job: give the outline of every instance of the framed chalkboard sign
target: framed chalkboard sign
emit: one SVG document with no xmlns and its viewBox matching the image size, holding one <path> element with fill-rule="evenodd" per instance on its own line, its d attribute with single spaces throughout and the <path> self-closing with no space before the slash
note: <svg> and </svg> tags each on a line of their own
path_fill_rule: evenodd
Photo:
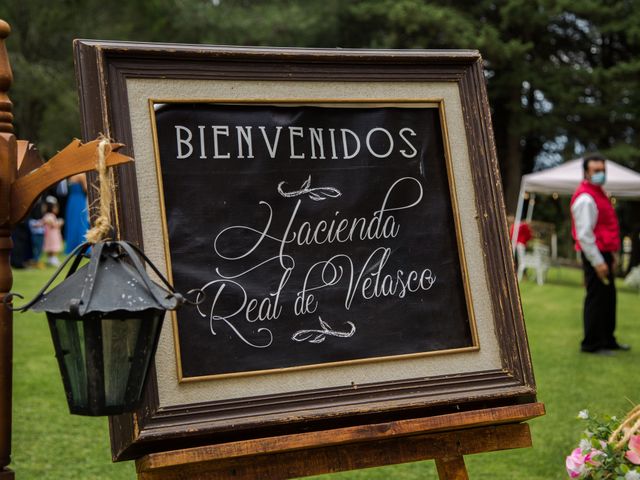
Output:
<svg viewBox="0 0 640 480">
<path fill-rule="evenodd" d="M 383 103 L 375 105 L 351 101 L 332 103 L 315 101 L 293 106 L 282 103 L 176 102 L 152 99 L 157 172 L 161 185 L 161 210 L 169 273 L 178 291 L 199 290 L 202 303 L 192 308 L 182 308 L 175 316 L 175 341 L 179 381 L 334 365 L 478 349 L 475 327 L 459 237 L 455 196 L 451 195 L 450 157 L 444 150 L 440 103 Z"/>
<path fill-rule="evenodd" d="M 140 244 L 155 264 L 161 266 L 179 291 L 196 290 L 200 303 L 167 316 L 143 406 L 134 414 L 111 418 L 112 449 L 115 459 L 129 459 L 154 451 L 384 420 L 518 403 L 535 398 L 535 388 L 508 240 L 480 55 L 474 51 L 377 51 L 270 49 L 76 41 L 75 50 L 85 138 L 103 132 L 126 145 L 136 165 L 118 170 L 117 225 L 120 236 Z"/>
</svg>

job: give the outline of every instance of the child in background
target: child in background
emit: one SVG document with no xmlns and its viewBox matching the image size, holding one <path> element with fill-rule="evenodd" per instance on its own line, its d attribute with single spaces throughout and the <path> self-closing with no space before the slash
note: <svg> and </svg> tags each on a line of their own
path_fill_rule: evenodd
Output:
<svg viewBox="0 0 640 480">
<path fill-rule="evenodd" d="M 65 221 L 57 218 L 59 210 L 57 199 L 52 196 L 47 196 L 45 202 L 45 213 L 42 218 L 42 222 L 44 226 L 44 239 L 43 250 L 47 256 L 47 264 L 54 267 L 60 266 L 60 262 L 57 256 L 62 250 L 63 244 L 61 232 L 61 228 Z"/>
<path fill-rule="evenodd" d="M 44 268 L 43 264 L 40 260 L 43 250 L 44 237 L 45 229 L 42 219 L 30 218 L 28 222 L 32 240 L 33 259 L 32 261 L 34 265 L 38 268 Z"/>
</svg>

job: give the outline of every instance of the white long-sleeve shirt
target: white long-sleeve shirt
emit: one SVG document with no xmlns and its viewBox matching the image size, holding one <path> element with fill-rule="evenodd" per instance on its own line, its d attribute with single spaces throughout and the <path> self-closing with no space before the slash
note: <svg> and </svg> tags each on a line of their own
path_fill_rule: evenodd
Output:
<svg viewBox="0 0 640 480">
<path fill-rule="evenodd" d="M 586 193 L 581 193 L 575 200 L 571 207 L 571 211 L 573 218 L 576 231 L 576 235 L 583 253 L 591 265 L 595 266 L 605 262 L 602 255 L 597 247 L 594 231 L 598 216 L 598 210 L 595 201 L 592 196 Z"/>
</svg>

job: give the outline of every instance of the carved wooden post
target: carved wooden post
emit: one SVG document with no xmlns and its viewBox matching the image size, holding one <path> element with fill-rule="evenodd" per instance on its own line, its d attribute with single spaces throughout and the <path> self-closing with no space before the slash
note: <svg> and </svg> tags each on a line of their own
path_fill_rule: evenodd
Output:
<svg viewBox="0 0 640 480">
<path fill-rule="evenodd" d="M 11 289 L 13 281 L 9 258 L 12 247 L 12 243 L 10 235 L 10 211 L 9 202 L 12 183 L 16 174 L 17 151 L 12 122 L 12 105 L 7 94 L 12 81 L 12 75 L 4 39 L 10 34 L 10 26 L 0 19 L 0 302 Z M 0 479 L 5 480 L 14 479 L 14 474 L 7 467 L 10 462 L 11 448 L 12 402 L 12 364 L 13 342 L 12 314 L 7 308 L 0 308 Z"/>
<path fill-rule="evenodd" d="M 0 480 L 11 480 L 15 478 L 14 472 L 8 469 L 11 458 L 12 403 L 13 316 L 11 311 L 4 307 L 2 301 L 11 289 L 13 280 L 10 262 L 10 254 L 13 246 L 10 235 L 12 228 L 26 217 L 36 200 L 44 191 L 63 179 L 76 174 L 95 170 L 100 140 L 96 140 L 83 144 L 78 140 L 74 140 L 67 146 L 43 165 L 34 146 L 27 141 L 17 141 L 13 132 L 12 104 L 7 94 L 12 82 L 12 75 L 4 39 L 10 34 L 10 26 L 0 18 Z M 106 166 L 111 167 L 131 162 L 134 160 L 117 152 L 123 145 L 118 143 L 110 143 L 109 152 L 105 159 Z"/>
</svg>

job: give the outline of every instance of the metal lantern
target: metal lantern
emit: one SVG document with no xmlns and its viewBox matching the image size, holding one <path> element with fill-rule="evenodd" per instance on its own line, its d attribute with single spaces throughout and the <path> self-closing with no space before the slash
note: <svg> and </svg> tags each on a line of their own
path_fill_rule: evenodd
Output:
<svg viewBox="0 0 640 480">
<path fill-rule="evenodd" d="M 118 241 L 107 241 L 94 244 L 86 243 L 78 247 L 65 261 L 36 298 L 17 310 L 32 310 L 46 313 L 71 413 L 83 415 L 113 415 L 133 410 L 140 399 L 146 377 L 156 348 L 165 311 L 175 309 L 184 301 L 138 248 L 128 242 Z M 58 274 L 70 260 L 74 260 L 64 281 L 47 293 L 44 293 Z M 143 258 L 171 291 L 166 290 L 150 279 L 139 256 Z M 78 268 L 89 248 L 91 252 L 89 262 Z"/>
</svg>

